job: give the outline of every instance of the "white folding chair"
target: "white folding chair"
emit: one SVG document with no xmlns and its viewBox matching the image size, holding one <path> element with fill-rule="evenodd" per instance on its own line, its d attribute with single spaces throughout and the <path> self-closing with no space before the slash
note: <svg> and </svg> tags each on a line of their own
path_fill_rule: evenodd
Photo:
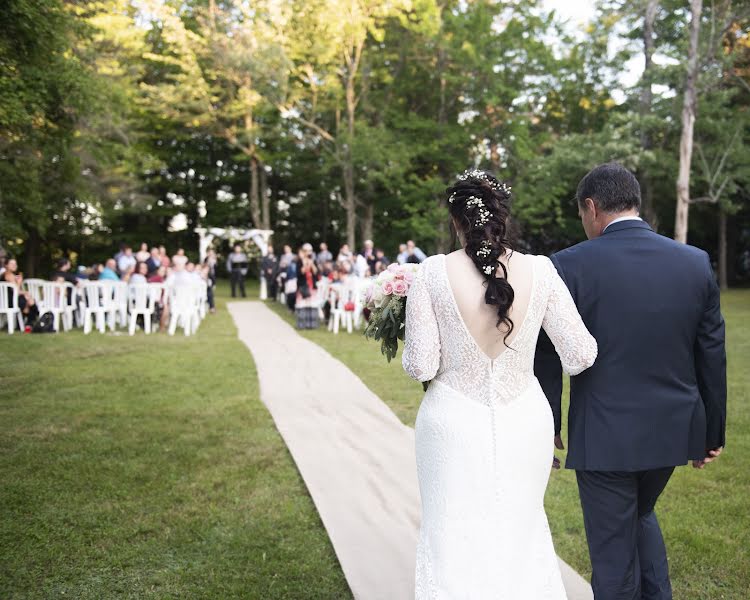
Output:
<svg viewBox="0 0 750 600">
<path fill-rule="evenodd" d="M 127 326 L 128 322 L 128 283 L 121 281 L 107 282 L 112 285 L 113 295 L 112 293 L 113 309 L 113 313 L 120 326 Z M 112 324 L 112 328 L 114 331 L 114 327 Z"/>
<path fill-rule="evenodd" d="M 78 303 L 78 290 L 76 286 L 69 282 L 64 282 L 65 291 L 62 318 L 64 330 L 68 331 L 73 328 L 74 324 L 75 315 L 78 310 L 77 301 Z"/>
<path fill-rule="evenodd" d="M 40 302 L 42 298 L 42 293 L 41 289 L 43 285 L 46 281 L 42 279 L 36 278 L 32 278 L 23 280 L 22 288 L 29 293 L 36 302 Z"/>
<path fill-rule="evenodd" d="M 328 291 L 331 287 L 331 283 L 329 279 L 324 277 L 318 282 L 317 287 L 318 308 L 319 316 L 321 320 L 325 317 L 323 309 L 328 298 Z"/>
<path fill-rule="evenodd" d="M 55 332 L 59 332 L 61 323 L 68 302 L 67 297 L 67 289 L 64 283 L 59 283 L 48 281 L 44 281 L 40 286 L 41 294 L 41 298 L 37 300 L 40 315 L 46 313 L 51 313 L 53 316 L 53 328 Z"/>
<path fill-rule="evenodd" d="M 193 334 L 197 331 L 199 316 L 197 306 L 198 302 L 197 297 L 197 286 L 188 284 L 173 285 L 169 290 L 170 320 L 168 331 L 169 335 L 174 335 L 176 329 L 178 325 L 182 326 L 186 336 Z"/>
<path fill-rule="evenodd" d="M 112 311 L 113 304 L 112 300 L 113 288 L 105 281 L 90 281 L 83 285 L 84 302 L 83 309 L 83 322 L 84 334 L 90 333 L 92 326 L 92 319 L 96 318 L 96 328 L 101 333 L 105 333 L 107 317 L 114 318 Z"/>
<path fill-rule="evenodd" d="M 8 333 L 13 335 L 16 322 L 20 331 L 24 332 L 24 324 L 22 312 L 19 305 L 19 295 L 17 286 L 8 282 L 0 282 L 0 317 L 5 318 L 7 322 Z"/>
<path fill-rule="evenodd" d="M 334 334 L 338 334 L 341 325 L 343 324 L 346 328 L 348 333 L 352 333 L 354 321 L 353 315 L 355 311 L 346 310 L 347 303 L 352 302 L 354 294 L 354 285 L 349 282 L 340 285 L 337 289 L 332 286 L 332 291 L 335 291 L 335 302 L 331 299 L 331 320 L 329 323 L 329 330 L 332 330 Z"/>
<path fill-rule="evenodd" d="M 131 336 L 135 334 L 138 316 L 142 316 L 144 323 L 144 330 L 146 334 L 150 334 L 152 321 L 154 310 L 154 293 L 149 284 L 132 284 L 128 286 L 129 324 L 129 333 Z"/>
</svg>

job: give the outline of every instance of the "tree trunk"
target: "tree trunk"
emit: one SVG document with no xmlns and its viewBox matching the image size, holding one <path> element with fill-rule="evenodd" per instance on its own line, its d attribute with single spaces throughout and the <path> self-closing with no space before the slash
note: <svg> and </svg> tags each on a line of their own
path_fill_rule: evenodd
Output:
<svg viewBox="0 0 750 600">
<path fill-rule="evenodd" d="M 344 207 L 346 214 L 346 227 L 347 243 L 352 251 L 355 251 L 356 245 L 356 200 L 354 186 L 354 176 L 353 167 L 349 161 L 343 166 L 344 192 Z"/>
<path fill-rule="evenodd" d="M 651 114 L 653 98 L 652 89 L 652 81 L 654 42 L 654 23 L 659 3 L 658 0 L 648 0 L 645 10 L 644 19 L 644 72 L 642 78 L 643 83 L 640 101 L 641 131 L 641 147 L 645 151 L 652 149 L 652 141 L 650 133 L 644 123 L 645 119 Z M 656 232 L 658 229 L 657 215 L 653 203 L 653 187 L 648 173 L 644 171 L 640 175 L 643 204 L 643 214 L 645 219 Z"/>
<path fill-rule="evenodd" d="M 344 160 L 343 171 L 345 196 L 344 200 L 346 213 L 347 235 L 347 241 L 351 250 L 355 252 L 356 232 L 356 203 L 355 181 L 352 146 L 354 141 L 355 128 L 356 95 L 354 86 L 355 66 L 354 62 L 350 61 L 346 80 L 345 95 L 347 118 L 347 137 L 344 149 Z"/>
<path fill-rule="evenodd" d="M 691 0 L 691 22 L 688 54 L 687 73 L 684 92 L 682 115 L 682 131 L 679 152 L 679 170 L 676 185 L 677 198 L 674 239 L 683 243 L 687 242 L 690 193 L 690 175 L 693 147 L 693 135 L 696 116 L 697 94 L 696 90 L 698 70 L 698 47 L 702 6 L 702 0 Z"/>
<path fill-rule="evenodd" d="M 719 206 L 719 226 L 718 237 L 719 241 L 718 248 L 718 274 L 720 289 L 724 290 L 728 289 L 727 251 L 727 213 L 720 201 Z"/>
<path fill-rule="evenodd" d="M 367 203 L 364 208 L 362 216 L 360 220 L 361 232 L 362 240 L 373 240 L 374 220 L 374 205 L 371 203 Z"/>
<path fill-rule="evenodd" d="M 40 256 L 40 237 L 38 233 L 34 228 L 28 232 L 28 238 L 26 242 L 25 253 L 25 270 L 24 277 L 27 278 L 35 277 L 38 271 Z"/>
<path fill-rule="evenodd" d="M 259 185 L 258 162 L 257 158 L 254 156 L 250 156 L 250 180 L 249 199 L 251 223 L 253 228 L 262 228 L 262 223 L 259 200 Z"/>
<path fill-rule="evenodd" d="M 270 230 L 270 199 L 267 181 L 267 175 L 264 163 L 259 163 L 260 175 L 260 187 L 261 209 L 261 229 Z"/>
</svg>

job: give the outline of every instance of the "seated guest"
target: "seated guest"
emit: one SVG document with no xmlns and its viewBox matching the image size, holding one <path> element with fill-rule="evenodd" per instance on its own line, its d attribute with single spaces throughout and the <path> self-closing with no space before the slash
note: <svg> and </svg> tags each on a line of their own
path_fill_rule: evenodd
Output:
<svg viewBox="0 0 750 600">
<path fill-rule="evenodd" d="M 66 282 L 76 285 L 78 284 L 78 277 L 71 270 L 71 263 L 69 259 L 65 258 L 62 258 L 58 260 L 56 271 L 51 275 L 51 280 L 61 279 Z"/>
<path fill-rule="evenodd" d="M 164 283 L 167 274 L 167 270 L 165 266 L 160 266 L 157 270 L 150 274 L 149 275 L 147 281 L 149 283 Z"/>
<path fill-rule="evenodd" d="M 413 240 L 408 240 L 406 245 L 407 247 L 407 251 L 409 256 L 406 261 L 408 263 L 420 263 L 424 261 L 427 257 L 425 253 L 417 246 Z M 416 260 L 410 259 L 410 258 L 415 256 Z"/>
<path fill-rule="evenodd" d="M 39 314 L 38 308 L 35 300 L 30 293 L 22 289 L 23 277 L 18 271 L 18 267 L 16 259 L 10 257 L 7 261 L 1 277 L 2 281 L 13 284 L 18 289 L 18 308 L 20 308 L 26 325 L 30 325 L 38 318 Z M 12 291 L 8 289 L 8 302 L 12 302 Z"/>
<path fill-rule="evenodd" d="M 155 272 L 162 264 L 160 252 L 157 247 L 152 247 L 149 258 L 147 259 L 146 264 L 147 264 L 149 273 Z"/>
<path fill-rule="evenodd" d="M 353 259 L 353 255 L 348 244 L 343 244 L 340 249 L 339 253 L 337 257 L 337 263 L 342 263 L 346 262 L 351 263 Z"/>
<path fill-rule="evenodd" d="M 113 281 L 119 281 L 119 277 L 116 271 L 116 263 L 114 259 L 108 259 L 106 262 L 104 267 L 98 277 L 98 279 L 104 281 L 108 280 Z"/>
<path fill-rule="evenodd" d="M 159 247 L 160 261 L 162 266 L 169 268 L 171 264 L 170 258 L 164 246 L 163 245 Z"/>
<path fill-rule="evenodd" d="M 141 243 L 140 249 L 135 255 L 136 260 L 139 262 L 146 262 L 150 257 L 147 243 Z"/>
<path fill-rule="evenodd" d="M 148 282 L 148 266 L 146 262 L 139 262 L 136 267 L 135 273 L 133 272 L 128 281 L 131 284 L 144 284 Z"/>
<path fill-rule="evenodd" d="M 383 249 L 376 249 L 375 254 L 376 259 L 374 267 L 371 274 L 375 275 L 380 273 L 386 269 L 390 263 L 389 260 L 385 256 Z"/>
<path fill-rule="evenodd" d="M 127 246 L 124 249 L 123 253 L 117 261 L 116 265 L 118 272 L 122 275 L 126 274 L 130 270 L 134 268 L 137 262 L 131 247 Z"/>
</svg>

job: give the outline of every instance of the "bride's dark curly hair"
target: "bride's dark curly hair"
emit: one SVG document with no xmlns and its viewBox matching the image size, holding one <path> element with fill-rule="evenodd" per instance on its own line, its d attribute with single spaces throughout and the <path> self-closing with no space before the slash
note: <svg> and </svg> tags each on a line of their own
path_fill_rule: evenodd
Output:
<svg viewBox="0 0 750 600">
<path fill-rule="evenodd" d="M 485 171 L 471 170 L 460 176 L 455 184 L 446 190 L 448 197 L 448 207 L 455 226 L 462 235 L 465 245 L 465 251 L 485 279 L 485 303 L 496 306 L 498 315 L 497 328 L 504 324 L 507 329 L 505 340 L 512 333 L 514 325 L 509 315 L 514 299 L 514 291 L 507 279 L 507 269 L 498 259 L 513 250 L 508 230 L 508 221 L 510 216 L 511 192 L 510 187 L 499 181 L 491 174 Z M 502 277 L 497 276 L 498 267 L 502 270 Z"/>
</svg>

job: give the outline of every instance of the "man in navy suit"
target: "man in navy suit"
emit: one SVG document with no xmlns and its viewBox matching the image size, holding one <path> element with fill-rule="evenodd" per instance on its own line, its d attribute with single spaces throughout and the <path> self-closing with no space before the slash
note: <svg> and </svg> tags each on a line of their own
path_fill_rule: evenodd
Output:
<svg viewBox="0 0 750 600">
<path fill-rule="evenodd" d="M 697 469 L 718 458 L 725 443 L 726 395 L 726 364 L 723 319 L 720 310 L 720 296 L 707 253 L 657 234 L 638 217 L 641 200 L 639 184 L 632 173 L 616 163 L 597 166 L 579 184 L 577 194 L 579 212 L 588 240 L 551 256 L 553 262 L 569 289 L 586 325 L 599 344 L 599 357 L 593 367 L 571 379 L 567 467 L 576 471 L 593 572 L 592 585 L 596 600 L 663 600 L 672 598 L 666 551 L 654 508 L 675 467 L 691 461 Z M 548 337 L 541 335 L 534 369 L 552 405 L 559 448 L 562 378 L 560 363 Z"/>
</svg>

